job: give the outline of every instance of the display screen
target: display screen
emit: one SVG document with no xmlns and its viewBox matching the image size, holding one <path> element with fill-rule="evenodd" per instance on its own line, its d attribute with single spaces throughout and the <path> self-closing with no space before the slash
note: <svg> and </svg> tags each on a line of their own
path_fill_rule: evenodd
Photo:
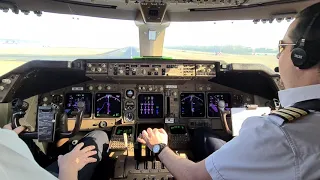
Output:
<svg viewBox="0 0 320 180">
<path fill-rule="evenodd" d="M 218 103 L 220 100 L 224 100 L 226 104 L 226 110 L 230 110 L 231 106 L 231 94 L 229 93 L 208 93 L 208 117 L 220 117 L 220 113 L 218 107 Z"/>
<path fill-rule="evenodd" d="M 112 118 L 121 116 L 121 94 L 119 93 L 97 93 L 95 97 L 95 117 Z"/>
<path fill-rule="evenodd" d="M 66 93 L 65 104 L 65 112 L 67 113 L 68 117 L 68 118 L 72 118 L 76 117 L 78 111 L 77 104 L 79 101 L 83 101 L 85 104 L 85 110 L 84 115 L 83 117 L 87 118 L 91 116 L 92 110 L 92 94 L 90 93 L 68 93 L 67 95 Z"/>
<path fill-rule="evenodd" d="M 144 119 L 151 118 L 149 119 L 158 118 L 163 118 L 163 95 L 161 94 L 140 94 L 138 97 L 138 103 L 139 107 L 137 108 L 138 110 L 138 116 L 140 119 Z"/>
<path fill-rule="evenodd" d="M 180 98 L 181 117 L 205 117 L 205 106 L 204 93 L 181 93 Z"/>
<path fill-rule="evenodd" d="M 118 135 L 123 135 L 125 132 L 127 135 L 131 135 L 133 130 L 133 127 L 131 126 L 120 126 L 118 127 L 117 128 L 115 134 Z"/>
<path fill-rule="evenodd" d="M 170 126 L 170 133 L 173 134 L 186 134 L 187 132 L 185 126 L 180 125 L 176 125 L 174 126 Z"/>
</svg>

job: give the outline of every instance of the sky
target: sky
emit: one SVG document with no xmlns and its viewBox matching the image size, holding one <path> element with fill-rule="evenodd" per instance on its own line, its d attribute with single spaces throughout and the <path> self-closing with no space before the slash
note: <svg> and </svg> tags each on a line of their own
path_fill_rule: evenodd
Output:
<svg viewBox="0 0 320 180">
<path fill-rule="evenodd" d="M 139 41 L 138 28 L 133 21 L 109 19 L 71 15 L 67 15 L 46 13 L 39 17 L 32 13 L 25 15 L 21 13 L 17 15 L 11 12 L 5 13 L 1 11 L 0 16 L 1 29 L 0 30 L 0 39 L 16 39 L 30 41 L 26 46 L 41 44 L 50 46 L 67 47 L 109 48 L 120 48 L 130 46 L 139 47 Z M 290 23 L 286 21 L 279 23 L 275 21 L 272 24 L 268 23 L 265 24 L 261 23 L 255 24 L 251 21 L 219 21 L 217 22 L 171 22 L 170 26 L 166 29 L 166 33 L 164 46 L 182 46 L 187 45 L 202 46 L 225 45 L 240 45 L 255 48 L 277 48 L 278 41 L 282 39 Z"/>
</svg>

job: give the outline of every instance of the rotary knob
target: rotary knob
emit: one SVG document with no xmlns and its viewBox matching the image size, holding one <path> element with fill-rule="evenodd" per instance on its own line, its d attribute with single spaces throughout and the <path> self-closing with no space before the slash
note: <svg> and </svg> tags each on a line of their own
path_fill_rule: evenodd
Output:
<svg viewBox="0 0 320 180">
<path fill-rule="evenodd" d="M 107 90 L 111 90 L 111 86 L 107 86 L 106 88 Z"/>
<path fill-rule="evenodd" d="M 93 65 L 89 63 L 88 62 L 87 67 L 91 68 L 92 66 Z"/>
<path fill-rule="evenodd" d="M 100 72 L 102 71 L 102 68 L 98 67 L 100 68 L 97 68 L 97 71 Z"/>
<path fill-rule="evenodd" d="M 93 87 L 93 86 L 90 85 L 88 88 L 91 92 L 94 88 Z"/>
<path fill-rule="evenodd" d="M 43 102 L 47 102 L 48 100 L 47 96 L 46 98 L 45 96 L 43 99 Z"/>
<path fill-rule="evenodd" d="M 100 67 L 106 68 L 106 64 L 104 63 L 100 65 L 102 66 Z"/>
<path fill-rule="evenodd" d="M 119 69 L 119 73 L 122 74 L 125 72 L 121 69 L 120 71 Z"/>
<path fill-rule="evenodd" d="M 103 88 L 100 84 L 97 88 L 98 90 L 102 90 Z"/>
<path fill-rule="evenodd" d="M 203 90 L 203 87 L 200 86 L 199 89 L 200 91 Z"/>
<path fill-rule="evenodd" d="M 149 87 L 148 90 L 151 91 L 154 89 L 151 87 Z"/>
<path fill-rule="evenodd" d="M 99 123 L 99 127 L 102 128 L 106 127 L 107 125 L 108 124 L 104 121 L 102 121 Z"/>
<path fill-rule="evenodd" d="M 91 69 L 92 72 L 95 72 L 95 68 L 93 66 Z"/>
</svg>

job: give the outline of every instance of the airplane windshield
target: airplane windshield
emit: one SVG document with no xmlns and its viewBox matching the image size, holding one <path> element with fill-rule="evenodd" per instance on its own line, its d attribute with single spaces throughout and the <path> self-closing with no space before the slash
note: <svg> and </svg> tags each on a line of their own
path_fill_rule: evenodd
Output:
<svg viewBox="0 0 320 180">
<path fill-rule="evenodd" d="M 261 22 L 254 24 L 252 20 L 243 20 L 241 21 L 229 21 L 207 22 L 172 22 L 166 31 L 164 55 L 178 59 L 207 60 L 217 60 L 224 61 L 228 63 L 253 63 L 266 65 L 273 70 L 279 64 L 276 56 L 278 52 L 278 43 L 283 37 L 291 22 L 283 21 L 279 23 L 275 21 L 271 23 L 267 22 L 265 24 Z"/>
<path fill-rule="evenodd" d="M 39 17 L 32 13 L 26 15 L 20 12 L 18 15 L 10 12 L 5 13 L 1 11 L 0 16 L 2 26 L 0 36 L 0 75 L 5 73 L 22 64 L 31 60 L 66 60 L 71 61 L 77 59 L 130 59 L 140 56 L 139 43 L 139 31 L 134 21 L 109 19 L 103 18 L 48 13 L 44 13 Z M 251 21 L 220 21 L 216 22 L 171 22 L 170 26 L 166 29 L 166 33 L 164 43 L 163 56 L 170 57 L 176 59 L 207 60 L 220 60 L 230 63 L 258 63 L 266 65 L 272 69 L 277 65 L 277 61 L 276 57 L 278 40 L 282 38 L 289 24 L 288 22 L 284 21 L 280 23 L 275 22 L 263 24 L 264 23 L 255 24 Z"/>
</svg>

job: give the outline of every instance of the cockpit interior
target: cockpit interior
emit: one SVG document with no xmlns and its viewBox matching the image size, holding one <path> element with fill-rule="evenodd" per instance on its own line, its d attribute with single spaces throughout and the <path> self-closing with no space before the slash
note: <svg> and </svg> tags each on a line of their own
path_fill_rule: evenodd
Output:
<svg viewBox="0 0 320 180">
<path fill-rule="evenodd" d="M 19 135 L 26 142 L 40 166 L 46 166 L 56 159 L 58 155 L 69 150 L 71 144 L 75 144 L 88 132 L 95 130 L 102 130 L 108 133 L 110 144 L 105 156 L 91 179 L 169 180 L 175 178 L 147 147 L 135 142 L 140 133 L 148 127 L 165 129 L 169 136 L 169 147 L 182 157 L 197 161 L 191 149 L 194 130 L 201 128 L 209 128 L 218 134 L 227 142 L 238 135 L 241 124 L 234 120 L 236 116 L 232 111 L 236 108 L 242 108 L 248 111 L 257 107 L 268 107 L 271 111 L 279 108 L 278 91 L 284 88 L 278 72 L 264 65 L 249 63 L 230 63 L 223 61 L 178 59 L 163 57 L 163 45 L 166 27 L 172 22 L 238 20 L 267 21 L 293 19 L 296 13 L 315 2 L 310 0 L 119 0 L 0 0 L 0 9 L 20 13 L 33 12 L 41 17 L 42 12 L 46 12 L 128 20 L 134 21 L 139 31 L 140 56 L 132 59 L 75 59 L 69 62 L 63 59 L 50 61 L 37 59 L 27 62 L 2 75 L 0 85 L 0 106 L 1 126 L 9 122 L 16 127 L 22 125 L 29 129 Z"/>
</svg>

